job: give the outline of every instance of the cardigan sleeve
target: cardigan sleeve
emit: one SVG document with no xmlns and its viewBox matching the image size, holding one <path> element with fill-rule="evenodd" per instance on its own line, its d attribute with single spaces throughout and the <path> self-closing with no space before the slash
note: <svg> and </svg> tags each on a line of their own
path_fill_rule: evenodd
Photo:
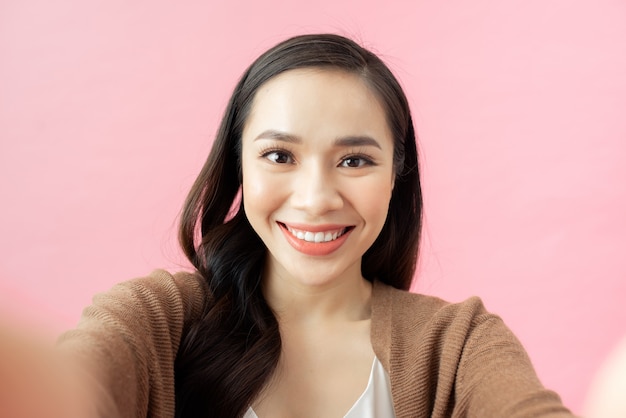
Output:
<svg viewBox="0 0 626 418">
<path fill-rule="evenodd" d="M 478 296 L 453 304 L 435 297 L 405 292 L 375 281 L 372 299 L 372 341 L 375 352 L 389 373 L 395 413 L 398 418 L 425 416 L 433 418 L 570 418 L 574 416 L 564 406 L 557 395 L 542 386 L 522 345 L 498 316 L 487 312 Z"/>
<path fill-rule="evenodd" d="M 474 303 L 467 304 L 475 311 L 468 328 L 468 333 L 462 350 L 457 372 L 455 396 L 457 401 L 455 410 L 458 416 L 482 418 L 493 417 L 530 418 L 542 417 L 558 418 L 573 417 L 570 411 L 564 407 L 559 397 L 555 392 L 545 389 L 537 377 L 529 357 L 519 341 L 498 316 L 486 312 L 481 301 L 475 298 Z"/>
<path fill-rule="evenodd" d="M 159 269 L 146 277 L 133 280 L 116 285 L 108 292 L 94 297 L 93 304 L 85 309 L 77 328 L 64 334 L 60 339 L 58 345 L 62 353 L 78 360 L 82 368 L 94 383 L 96 401 L 101 416 L 127 418 L 169 418 L 174 416 L 174 363 L 181 338 L 190 322 L 201 315 L 207 294 L 199 276 L 187 273 L 179 273 L 173 276 Z"/>
</svg>

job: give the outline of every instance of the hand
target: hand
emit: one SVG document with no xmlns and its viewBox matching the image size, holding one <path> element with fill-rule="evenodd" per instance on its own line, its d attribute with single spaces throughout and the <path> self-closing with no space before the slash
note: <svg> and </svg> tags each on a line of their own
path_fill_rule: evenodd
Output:
<svg viewBox="0 0 626 418">
<path fill-rule="evenodd" d="M 0 326 L 0 418 L 96 418 L 89 391 L 89 385 L 85 384 L 85 379 L 69 359 L 63 357 L 53 349 L 53 345 L 35 336 L 22 334 Z"/>
</svg>

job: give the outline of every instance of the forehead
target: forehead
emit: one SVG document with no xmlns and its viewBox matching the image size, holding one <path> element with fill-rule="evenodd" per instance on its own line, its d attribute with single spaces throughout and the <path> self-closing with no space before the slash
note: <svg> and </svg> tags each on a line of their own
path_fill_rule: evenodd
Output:
<svg viewBox="0 0 626 418">
<path fill-rule="evenodd" d="M 287 132 L 305 137 L 326 138 L 348 135 L 369 135 L 382 140 L 391 137 L 384 108 L 378 97 L 362 78 L 355 74 L 340 70 L 311 68 L 291 70 L 274 77 L 260 87 L 254 98 L 251 110 L 244 129 L 244 137 L 270 129 Z"/>
</svg>

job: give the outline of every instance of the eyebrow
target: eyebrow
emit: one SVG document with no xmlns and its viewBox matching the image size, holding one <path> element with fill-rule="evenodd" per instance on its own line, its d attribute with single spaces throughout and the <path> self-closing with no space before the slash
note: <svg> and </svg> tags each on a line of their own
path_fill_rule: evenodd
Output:
<svg viewBox="0 0 626 418">
<path fill-rule="evenodd" d="M 371 146 L 382 149 L 379 143 L 372 137 L 364 135 L 351 135 L 349 136 L 340 137 L 335 140 L 335 146 Z M 302 142 L 302 139 L 298 136 L 274 130 L 266 130 L 257 136 L 254 141 L 261 139 L 271 139 L 286 142 L 298 144 Z"/>
</svg>

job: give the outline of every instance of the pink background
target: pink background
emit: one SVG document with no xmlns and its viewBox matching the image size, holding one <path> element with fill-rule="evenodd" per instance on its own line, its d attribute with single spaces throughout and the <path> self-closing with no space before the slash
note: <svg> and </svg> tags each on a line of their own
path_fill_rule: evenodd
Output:
<svg viewBox="0 0 626 418">
<path fill-rule="evenodd" d="M 0 300 L 2 317 L 37 325 L 53 333 L 72 326 L 94 293 L 108 289 L 113 283 L 146 273 L 157 267 L 176 269 L 184 263 L 177 248 L 175 221 L 187 190 L 203 162 L 232 87 L 247 64 L 262 51 L 291 34 L 330 31 L 352 36 L 381 54 L 401 80 L 411 101 L 420 141 L 426 209 L 425 238 L 415 290 L 457 301 L 478 293 L 489 309 L 502 315 L 527 348 L 545 384 L 559 392 L 568 406 L 580 413 L 591 377 L 611 348 L 626 332 L 626 33 L 626 4 L 622 1 L 435 1 L 377 2 L 322 0 L 307 3 L 282 1 L 182 2 L 155 1 L 5 0 L 0 3 Z"/>
</svg>

